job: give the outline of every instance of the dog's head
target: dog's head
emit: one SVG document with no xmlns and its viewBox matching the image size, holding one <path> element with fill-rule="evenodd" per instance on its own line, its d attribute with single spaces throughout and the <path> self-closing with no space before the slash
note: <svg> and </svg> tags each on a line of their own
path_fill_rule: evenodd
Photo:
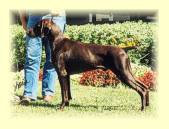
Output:
<svg viewBox="0 0 169 129">
<path fill-rule="evenodd" d="M 42 20 L 35 25 L 32 29 L 28 30 L 27 34 L 32 37 L 40 37 L 51 36 L 55 36 L 59 35 L 59 34 L 61 31 L 59 27 L 52 22 L 52 20 L 51 20 L 46 19 Z"/>
</svg>

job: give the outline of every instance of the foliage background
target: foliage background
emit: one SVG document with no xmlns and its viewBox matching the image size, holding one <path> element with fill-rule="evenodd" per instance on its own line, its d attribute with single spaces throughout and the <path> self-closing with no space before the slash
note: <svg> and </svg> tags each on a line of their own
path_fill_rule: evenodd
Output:
<svg viewBox="0 0 169 129">
<path fill-rule="evenodd" d="M 148 23 L 140 21 L 138 22 L 130 22 L 128 21 L 123 23 L 107 24 L 97 25 L 89 24 L 77 26 L 78 25 L 67 25 L 66 28 L 65 35 L 67 35 L 70 39 L 75 40 L 81 41 L 85 43 L 94 43 L 102 45 L 109 45 L 122 47 L 135 45 L 139 47 L 135 50 L 132 50 L 128 52 L 130 58 L 133 63 L 142 64 L 149 66 L 152 68 L 155 68 L 156 61 L 157 63 L 156 56 L 157 51 L 156 47 L 157 41 L 156 37 L 157 31 L 157 24 L 155 23 Z M 11 61 L 14 71 L 16 67 L 19 70 L 23 69 L 24 64 L 25 52 L 25 37 L 24 31 L 20 25 L 12 25 L 10 28 L 12 33 L 11 34 L 12 41 L 11 54 Z M 45 61 L 45 54 L 43 49 L 41 67 L 42 67 Z"/>
</svg>

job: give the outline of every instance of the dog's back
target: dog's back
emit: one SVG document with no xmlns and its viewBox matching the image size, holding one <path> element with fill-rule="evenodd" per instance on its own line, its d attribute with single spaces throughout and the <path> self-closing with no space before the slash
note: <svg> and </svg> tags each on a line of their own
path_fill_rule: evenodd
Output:
<svg viewBox="0 0 169 129">
<path fill-rule="evenodd" d="M 55 46 L 55 55 L 62 53 L 63 56 L 64 54 L 65 63 L 66 61 L 66 66 L 70 74 L 72 74 L 82 72 L 93 69 L 97 69 L 99 67 L 103 67 L 101 68 L 107 67 L 109 66 L 111 62 L 117 58 L 117 56 L 113 56 L 121 53 L 125 53 L 124 50 L 117 47 L 107 46 L 100 45 L 94 44 L 85 44 L 78 41 L 73 41 L 69 39 L 65 38 L 60 43 L 56 43 Z"/>
</svg>

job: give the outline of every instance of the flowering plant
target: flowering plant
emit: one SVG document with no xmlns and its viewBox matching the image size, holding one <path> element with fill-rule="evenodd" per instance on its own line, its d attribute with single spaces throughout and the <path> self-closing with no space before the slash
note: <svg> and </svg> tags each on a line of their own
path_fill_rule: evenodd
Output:
<svg viewBox="0 0 169 129">
<path fill-rule="evenodd" d="M 147 71 L 149 72 L 145 72 L 143 76 L 138 77 L 139 80 L 148 86 L 150 90 L 155 90 L 156 88 L 156 83 L 157 73 L 152 71 Z"/>
<path fill-rule="evenodd" d="M 88 85 L 95 86 L 103 86 L 101 87 L 111 86 L 116 87 L 120 82 L 120 81 L 117 77 L 111 70 L 106 70 L 99 69 L 95 70 L 84 72 L 80 78 L 80 83 L 81 85 L 90 86 Z M 132 64 L 132 71 L 135 77 L 139 79 L 142 82 L 148 86 L 150 90 L 155 90 L 156 88 L 156 80 L 157 76 L 156 72 L 153 71 L 149 68 L 145 66 L 139 66 L 135 64 Z"/>
<path fill-rule="evenodd" d="M 113 86 L 117 85 L 120 81 L 118 80 L 116 76 L 111 70 L 107 70 L 105 71 L 101 69 L 96 69 L 98 70 L 95 70 L 84 72 L 80 78 L 80 84 L 85 85 L 99 86 L 106 87 L 104 86 L 109 86 L 109 85 Z"/>
</svg>

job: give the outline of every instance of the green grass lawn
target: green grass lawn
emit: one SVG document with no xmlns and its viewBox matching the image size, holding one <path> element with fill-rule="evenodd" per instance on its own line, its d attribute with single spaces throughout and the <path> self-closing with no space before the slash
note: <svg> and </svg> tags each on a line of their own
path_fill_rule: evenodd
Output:
<svg viewBox="0 0 169 129">
<path fill-rule="evenodd" d="M 157 117 L 157 92 L 150 92 L 150 105 L 144 112 L 140 111 L 141 104 L 140 97 L 136 92 L 131 89 L 128 88 L 123 85 L 119 84 L 117 88 L 107 87 L 106 88 L 102 87 L 83 86 L 79 85 L 76 81 L 71 81 L 72 100 L 70 102 L 70 106 L 65 108 L 63 111 L 59 110 L 59 105 L 61 101 L 60 87 L 58 82 L 57 81 L 56 88 L 56 93 L 52 102 L 48 103 L 46 103 L 40 98 L 42 98 L 41 93 L 41 82 L 39 82 L 39 91 L 38 100 L 34 102 L 31 102 L 29 106 L 15 105 L 11 105 L 12 116 L 19 117 L 23 117 L 23 116 L 27 117 L 38 116 L 45 116 L 66 117 L 120 117 Z M 18 95 L 22 95 L 23 89 L 21 87 L 17 93 Z"/>
</svg>

